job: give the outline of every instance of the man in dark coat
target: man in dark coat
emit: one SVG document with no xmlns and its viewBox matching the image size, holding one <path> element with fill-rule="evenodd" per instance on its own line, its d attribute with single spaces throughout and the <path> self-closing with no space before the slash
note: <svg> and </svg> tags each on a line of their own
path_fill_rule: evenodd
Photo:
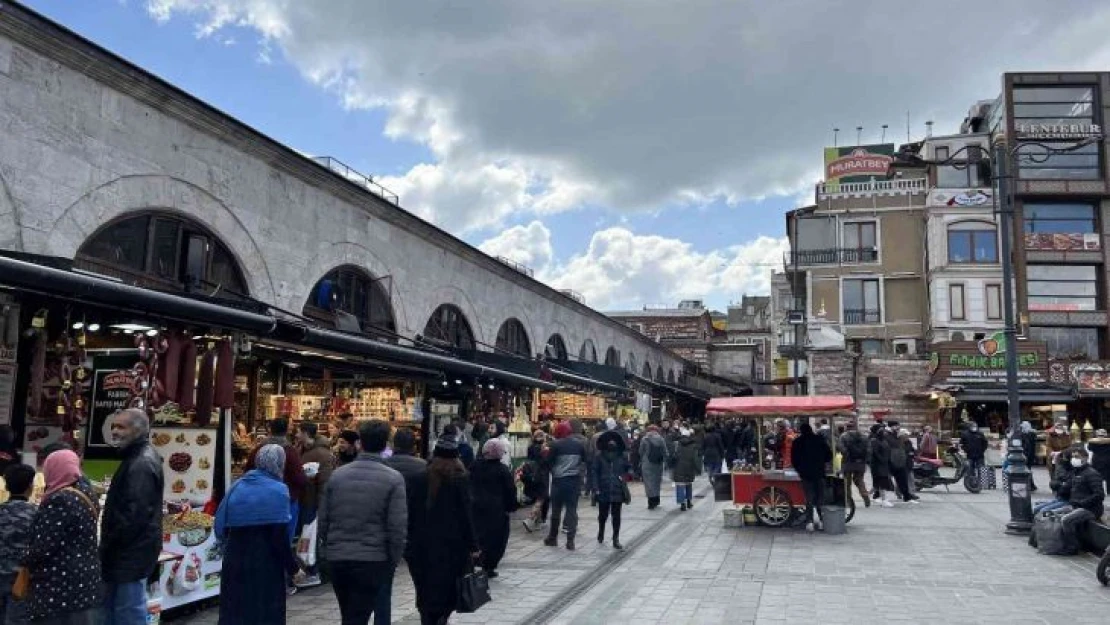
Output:
<svg viewBox="0 0 1110 625">
<path fill-rule="evenodd" d="M 706 426 L 704 438 L 701 443 L 701 451 L 705 472 L 711 477 L 721 472 L 721 465 L 724 458 L 725 452 L 724 444 L 720 435 L 717 431 L 715 425 L 711 424 Z"/>
<path fill-rule="evenodd" d="M 404 479 L 408 513 L 407 522 L 407 539 L 404 556 L 415 587 L 418 583 L 417 578 L 422 572 L 420 568 L 421 559 L 417 555 L 415 540 L 425 532 L 426 521 L 428 478 L 427 463 L 422 459 L 415 456 L 415 437 L 412 431 L 406 428 L 399 428 L 393 436 L 393 455 L 385 461 L 386 466 L 398 471 Z M 391 602 L 391 583 L 388 590 L 383 589 L 379 596 L 378 607 L 383 607 L 380 601 Z"/>
<path fill-rule="evenodd" d="M 792 462 L 801 480 L 806 499 L 806 529 L 811 532 L 815 529 L 823 529 L 820 517 L 820 508 L 823 504 L 825 468 L 832 460 L 831 448 L 823 437 L 816 434 L 809 423 L 803 423 L 800 429 L 801 435 L 792 443 Z"/>
<path fill-rule="evenodd" d="M 692 484 L 701 468 L 699 461 L 699 446 L 689 429 L 684 428 L 679 432 L 680 436 L 676 444 L 675 463 L 672 474 L 675 487 L 676 500 L 682 511 L 692 508 Z"/>
<path fill-rule="evenodd" d="M 112 416 L 111 429 L 112 443 L 122 451 L 123 461 L 115 473 L 108 492 L 102 518 L 100 550 L 102 575 L 106 585 L 101 623 L 129 625 L 146 623 L 146 580 L 154 570 L 162 547 L 162 503 L 164 482 L 162 460 L 149 443 L 149 422 L 145 411 L 129 408 Z"/>
<path fill-rule="evenodd" d="M 1091 520 L 1100 520 L 1103 514 L 1105 494 L 1102 477 L 1097 470 L 1088 464 L 1089 456 L 1085 449 L 1078 447 L 1072 451 L 1070 460 L 1075 472 L 1068 486 L 1060 491 L 1060 495 L 1067 498 L 1073 510 L 1064 516 L 1061 522 L 1066 535 L 1072 545 L 1078 545 L 1078 534 L 1081 527 Z"/>
<path fill-rule="evenodd" d="M 848 422 L 846 431 L 840 438 L 838 442 L 838 448 L 842 456 L 841 469 L 850 499 L 853 483 L 863 498 L 865 507 L 870 507 L 871 501 L 864 480 L 869 453 L 869 443 L 865 436 L 859 432 L 857 423 L 854 419 Z"/>
<path fill-rule="evenodd" d="M 1029 476 L 1030 492 L 1038 490 L 1033 481 L 1033 468 L 1035 464 L 1036 457 L 1037 435 L 1028 421 L 1022 421 L 1020 425 L 1020 437 L 1022 444 L 1023 451 L 1029 471 Z"/>
<path fill-rule="evenodd" d="M 881 500 L 881 507 L 890 508 L 894 505 L 890 500 L 889 494 L 894 488 L 891 478 L 890 458 L 891 450 L 889 443 L 885 439 L 882 425 L 877 423 L 871 427 L 871 432 L 869 452 L 869 465 L 871 472 L 873 486 L 875 490 L 875 498 Z"/>
</svg>

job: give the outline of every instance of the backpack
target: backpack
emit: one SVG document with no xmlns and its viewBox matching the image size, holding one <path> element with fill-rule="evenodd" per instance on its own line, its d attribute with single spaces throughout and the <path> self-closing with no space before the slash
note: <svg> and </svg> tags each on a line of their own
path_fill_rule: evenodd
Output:
<svg viewBox="0 0 1110 625">
<path fill-rule="evenodd" d="M 660 464 L 666 460 L 666 456 L 665 443 L 662 445 L 651 442 L 649 444 L 648 459 L 651 463 Z"/>
<path fill-rule="evenodd" d="M 538 469 L 536 462 L 530 460 L 523 463 L 521 467 L 521 482 L 528 484 L 536 480 Z"/>
<path fill-rule="evenodd" d="M 857 433 L 853 435 L 847 435 L 842 439 L 844 443 L 846 459 L 853 462 L 865 462 L 867 459 L 867 443 L 861 434 Z"/>
</svg>

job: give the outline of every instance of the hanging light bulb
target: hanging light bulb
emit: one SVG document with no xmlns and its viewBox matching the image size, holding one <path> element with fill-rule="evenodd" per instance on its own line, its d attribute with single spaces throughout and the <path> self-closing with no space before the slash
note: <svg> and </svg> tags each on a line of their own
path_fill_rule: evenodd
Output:
<svg viewBox="0 0 1110 625">
<path fill-rule="evenodd" d="M 88 324 L 87 331 L 92 332 L 96 332 L 100 330 L 100 324 L 96 323 Z"/>
<path fill-rule="evenodd" d="M 81 321 L 79 321 L 72 324 L 72 329 L 76 330 L 80 330 L 84 327 L 84 323 Z"/>
</svg>

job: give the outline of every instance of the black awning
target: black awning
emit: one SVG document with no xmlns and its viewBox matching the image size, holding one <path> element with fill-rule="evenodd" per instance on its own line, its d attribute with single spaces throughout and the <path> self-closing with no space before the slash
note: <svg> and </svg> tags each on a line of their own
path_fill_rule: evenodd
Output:
<svg viewBox="0 0 1110 625">
<path fill-rule="evenodd" d="M 1068 403 L 1076 400 L 1077 396 L 1074 389 L 1038 386 L 1033 388 L 1019 388 L 1019 403 L 1035 404 L 1056 403 Z M 951 393 L 958 402 L 973 403 L 1004 403 L 1008 401 L 1008 395 L 1005 387 L 996 387 L 966 388 Z"/>
<path fill-rule="evenodd" d="M 589 387 L 604 391 L 608 391 L 619 392 L 625 394 L 632 392 L 629 388 L 608 383 L 593 378 L 580 375 L 559 369 L 551 368 L 550 371 L 554 379 L 576 385 Z"/>
<path fill-rule="evenodd" d="M 412 366 L 433 368 L 459 374 L 493 378 L 498 380 L 545 390 L 556 390 L 558 386 L 550 382 L 500 369 L 487 367 L 451 356 L 397 345 L 337 331 L 310 327 L 301 324 L 279 320 L 277 330 L 277 337 L 296 342 L 301 345 L 314 347 L 386 361 L 390 361 Z"/>
<path fill-rule="evenodd" d="M 0 256 L 0 287 L 6 286 L 44 295 L 136 314 L 146 314 L 161 318 L 205 326 L 242 331 L 261 336 L 269 335 L 276 328 L 276 321 L 272 316 L 240 310 L 222 305 L 215 300 L 206 301 L 133 286 L 88 274 L 73 272 Z"/>
</svg>

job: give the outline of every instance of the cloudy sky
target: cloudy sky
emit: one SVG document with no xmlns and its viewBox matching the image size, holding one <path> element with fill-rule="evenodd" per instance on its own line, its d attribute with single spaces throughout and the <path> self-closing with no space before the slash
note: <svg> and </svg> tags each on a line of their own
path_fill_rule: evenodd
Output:
<svg viewBox="0 0 1110 625">
<path fill-rule="evenodd" d="M 888 140 L 903 141 L 922 137 L 925 120 L 934 120 L 937 133 L 954 132 L 972 102 L 997 96 L 1003 70 L 1110 69 L 1110 4 L 1096 0 L 987 2 L 935 0 L 914 3 L 860 0 L 563 0 L 30 0 L 31 6 L 301 152 L 334 156 L 375 177 L 401 196 L 401 205 L 488 252 L 525 263 L 546 283 L 584 293 L 588 303 L 602 310 L 701 298 L 717 307 L 767 289 L 770 270 L 783 256 L 784 211 L 808 199 L 820 175 L 821 149 L 839 126 L 841 144 L 855 141 L 858 125 L 864 142 L 877 142 L 886 123 Z"/>
</svg>

